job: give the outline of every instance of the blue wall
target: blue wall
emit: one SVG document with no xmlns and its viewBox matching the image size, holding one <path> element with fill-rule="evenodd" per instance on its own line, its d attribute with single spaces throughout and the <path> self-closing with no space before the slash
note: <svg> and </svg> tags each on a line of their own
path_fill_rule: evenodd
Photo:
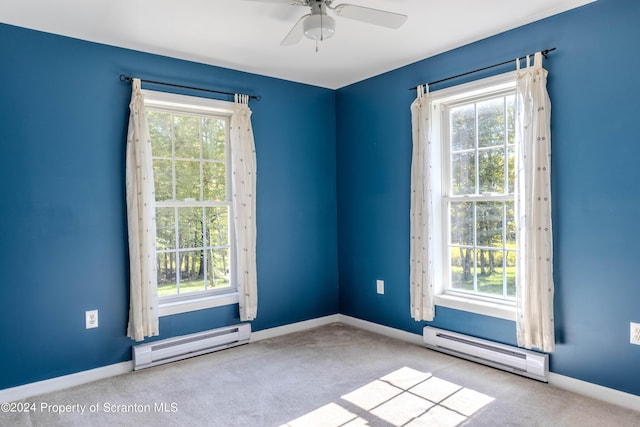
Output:
<svg viewBox="0 0 640 427">
<path fill-rule="evenodd" d="M 337 134 L 340 313 L 417 333 L 426 324 L 410 319 L 408 277 L 411 134 L 409 106 L 416 95 L 407 89 L 420 83 L 437 80 L 546 48 L 557 47 L 545 64 L 550 73 L 548 88 L 552 103 L 552 169 L 556 298 L 555 303 L 558 346 L 550 361 L 553 372 L 640 395 L 640 347 L 629 344 L 629 321 L 640 322 L 640 305 L 638 223 L 640 216 L 640 130 L 638 126 L 640 81 L 635 75 L 640 67 L 640 2 L 633 0 L 603 0 L 416 63 L 338 90 L 336 100 L 338 123 Z M 438 307 L 434 326 L 515 344 L 515 323 Z M 386 280 L 386 294 L 376 295 L 375 279 Z M 493 74 L 513 70 L 513 66 L 491 70 Z M 443 84 L 430 88 L 436 90 L 447 86 Z M 448 85 L 469 81 L 460 79 Z"/>
<path fill-rule="evenodd" d="M 258 330 L 339 312 L 419 334 L 424 322 L 414 322 L 409 315 L 408 267 L 410 134 L 409 106 L 415 96 L 407 88 L 552 46 L 559 48 L 544 65 L 550 70 L 549 89 L 553 106 L 553 169 L 557 350 L 551 357 L 551 371 L 640 395 L 640 347 L 629 345 L 629 321 L 640 322 L 636 218 L 640 218 L 640 130 L 638 126 L 640 82 L 634 75 L 640 64 L 640 4 L 633 0 L 603 0 L 458 49 L 336 91 L 0 25 L 0 197 L 3 202 L 0 225 L 0 353 L 0 389 L 129 360 L 132 341 L 125 337 L 128 303 L 124 176 L 124 145 L 130 87 L 117 79 L 120 73 L 189 85 L 242 91 L 262 95 L 262 102 L 251 102 L 258 160 L 258 235 L 259 315 L 252 328 Z M 514 344 L 514 323 L 439 307 L 433 325 Z M 238 322 L 236 305 L 161 318 L 162 338 Z M 84 330 L 84 310 L 100 309 L 100 328 Z M 375 294 L 375 279 L 386 280 L 386 295 Z"/>
<path fill-rule="evenodd" d="M 334 91 L 275 79 L 0 25 L 0 201 L 0 346 L 0 389 L 130 360 L 131 341 L 126 336 L 128 308 L 128 270 L 124 172 L 125 139 L 131 86 L 119 81 L 120 74 L 201 87 L 261 94 L 261 102 L 251 102 L 258 166 L 258 198 L 257 202 L 259 309 L 254 331 L 338 312 L 336 187 Z M 239 322 L 236 305 L 161 318 L 161 339 Z M 84 329 L 84 311 L 98 308 L 100 328 Z"/>
</svg>

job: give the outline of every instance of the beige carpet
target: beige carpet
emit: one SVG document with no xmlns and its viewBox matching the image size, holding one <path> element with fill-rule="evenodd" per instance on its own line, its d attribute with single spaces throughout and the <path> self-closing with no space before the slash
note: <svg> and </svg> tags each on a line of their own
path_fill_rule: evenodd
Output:
<svg viewBox="0 0 640 427">
<path fill-rule="evenodd" d="M 140 371 L 29 399 L 21 403 L 33 404 L 28 413 L 0 413 L 0 425 L 5 426 L 278 426 L 306 427 L 377 426 L 640 426 L 640 413 L 587 398 L 535 381 L 431 351 L 421 347 L 374 334 L 341 324 L 332 325 L 263 341 L 171 364 Z"/>
</svg>

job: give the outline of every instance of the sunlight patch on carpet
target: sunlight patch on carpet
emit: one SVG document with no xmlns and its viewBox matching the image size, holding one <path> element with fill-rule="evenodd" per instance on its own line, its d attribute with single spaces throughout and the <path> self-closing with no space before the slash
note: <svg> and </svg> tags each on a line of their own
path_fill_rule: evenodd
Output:
<svg viewBox="0 0 640 427">
<path fill-rule="evenodd" d="M 345 401 L 340 404 L 333 402 L 309 413 L 286 424 L 285 427 L 362 427 L 370 425 L 368 421 L 383 420 L 394 426 L 418 427 L 423 426 L 455 427 L 466 421 L 473 415 L 495 400 L 493 397 L 434 376 L 430 373 L 418 371 L 408 367 L 403 367 L 346 394 L 340 398 Z M 343 406 L 355 405 L 350 411 Z"/>
<path fill-rule="evenodd" d="M 383 381 L 376 380 L 346 395 L 342 396 L 343 399 L 365 410 L 370 410 L 389 400 L 402 392 L 402 390 Z"/>
<path fill-rule="evenodd" d="M 401 389 L 406 390 L 419 384 L 431 377 L 431 373 L 425 373 L 407 367 L 403 367 L 385 376 L 379 379 L 386 382 Z"/>
<path fill-rule="evenodd" d="M 436 406 L 424 414 L 410 422 L 406 427 L 454 427 L 459 425 L 465 421 L 468 417 L 439 406 Z"/>
<path fill-rule="evenodd" d="M 424 413 L 435 404 L 410 393 L 403 393 L 389 401 L 372 410 L 371 413 L 376 416 L 395 426 L 401 426 Z"/>
<path fill-rule="evenodd" d="M 412 389 L 412 393 L 418 394 L 417 395 L 433 402 L 438 403 L 460 390 L 463 388 L 458 385 L 436 377 L 431 377 L 426 381 L 418 385 Z"/>
<path fill-rule="evenodd" d="M 494 400 L 494 399 L 488 396 L 470 389 L 464 388 L 443 401 L 440 405 L 460 413 L 466 416 L 470 416 Z"/>
<path fill-rule="evenodd" d="M 335 427 L 342 426 L 353 421 L 357 421 L 359 417 L 346 409 L 335 403 L 331 403 L 306 414 L 280 427 Z M 367 425 L 365 420 L 364 423 L 359 425 Z M 359 424 L 352 424 L 355 426 Z"/>
</svg>

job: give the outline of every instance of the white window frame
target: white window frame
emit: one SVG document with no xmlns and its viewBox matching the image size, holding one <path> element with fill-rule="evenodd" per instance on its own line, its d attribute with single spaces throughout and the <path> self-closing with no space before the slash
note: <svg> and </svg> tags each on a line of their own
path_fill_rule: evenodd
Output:
<svg viewBox="0 0 640 427">
<path fill-rule="evenodd" d="M 449 152 L 448 115 L 447 110 L 453 106 L 494 95 L 499 96 L 511 92 L 515 93 L 516 79 L 516 72 L 514 71 L 432 92 L 430 98 L 432 109 L 431 131 L 432 153 L 438 161 L 434 162 L 433 208 L 434 216 L 434 225 L 436 244 L 441 250 L 436 253 L 434 262 L 436 282 L 434 292 L 434 304 L 441 306 L 509 320 L 516 321 L 516 310 L 515 301 L 496 298 L 489 298 L 478 295 L 466 294 L 449 290 L 450 285 L 448 236 L 450 232 L 448 202 L 450 198 L 446 196 L 446 186 L 449 180 L 449 171 L 448 158 Z"/>
<path fill-rule="evenodd" d="M 235 261 L 236 254 L 233 217 L 233 207 L 231 201 L 231 157 L 229 139 L 229 125 L 233 111 L 233 103 L 225 101 L 147 90 L 142 90 L 145 98 L 145 106 L 148 110 L 172 112 L 178 114 L 191 114 L 214 117 L 224 117 L 226 121 L 226 143 L 225 160 L 227 200 L 220 205 L 229 206 L 230 279 L 231 287 L 230 289 L 197 292 L 163 298 L 159 298 L 159 317 L 238 303 L 239 299 L 236 276 Z M 185 207 L 196 206 L 200 207 L 202 203 L 185 201 L 180 205 Z M 167 202 L 157 202 L 156 206 L 162 207 Z M 172 207 L 175 202 L 171 202 Z"/>
</svg>

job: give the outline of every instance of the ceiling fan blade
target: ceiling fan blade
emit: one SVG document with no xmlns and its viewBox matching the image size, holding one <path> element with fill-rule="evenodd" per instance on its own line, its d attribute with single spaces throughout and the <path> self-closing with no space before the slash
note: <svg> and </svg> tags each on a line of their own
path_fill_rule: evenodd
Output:
<svg viewBox="0 0 640 427">
<path fill-rule="evenodd" d="M 296 44 L 301 40 L 304 34 L 303 24 L 304 20 L 311 14 L 307 14 L 300 18 L 279 45 L 284 46 L 288 46 Z"/>
<path fill-rule="evenodd" d="M 403 25 L 407 19 L 407 15 L 400 14 L 382 10 L 348 4 L 341 4 L 335 7 L 335 14 L 342 17 L 389 28 L 396 29 Z"/>
</svg>

